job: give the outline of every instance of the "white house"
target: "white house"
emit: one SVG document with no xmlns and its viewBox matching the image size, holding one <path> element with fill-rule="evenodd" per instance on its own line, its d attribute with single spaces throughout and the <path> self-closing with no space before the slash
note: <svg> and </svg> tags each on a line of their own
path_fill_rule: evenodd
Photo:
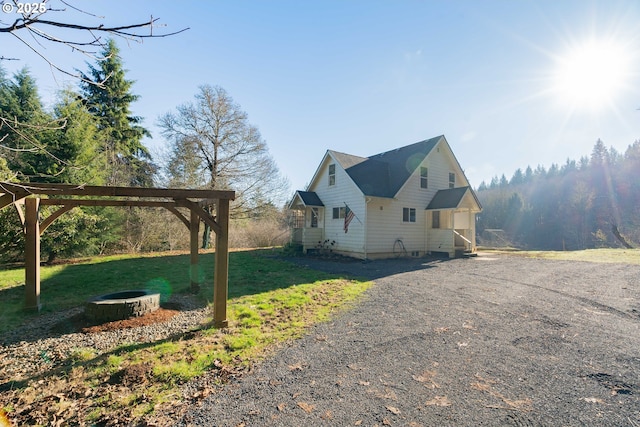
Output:
<svg viewBox="0 0 640 427">
<path fill-rule="evenodd" d="M 322 159 L 306 191 L 297 191 L 289 205 L 293 213 L 292 242 L 302 244 L 304 252 L 325 248 L 330 249 L 335 253 L 363 259 L 387 258 L 400 255 L 419 256 L 435 252 L 447 254 L 451 257 L 476 254 L 475 226 L 477 213 L 481 211 L 481 206 L 464 173 L 444 136 L 440 136 L 368 157 L 361 157 L 328 150 Z"/>
</svg>

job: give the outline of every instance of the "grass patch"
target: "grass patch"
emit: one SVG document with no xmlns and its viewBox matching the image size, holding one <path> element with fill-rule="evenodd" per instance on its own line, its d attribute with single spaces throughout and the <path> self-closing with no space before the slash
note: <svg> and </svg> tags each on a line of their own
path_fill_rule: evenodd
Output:
<svg viewBox="0 0 640 427">
<path fill-rule="evenodd" d="M 165 301 L 174 293 L 185 293 L 190 291 L 190 267 L 189 254 L 145 254 L 141 255 L 122 255 L 90 258 L 78 263 L 41 267 L 41 294 L 42 314 L 57 312 L 82 305 L 86 300 L 94 296 L 131 289 L 148 289 L 161 293 L 161 301 Z M 230 252 L 229 283 L 229 298 L 315 281 L 328 275 L 319 276 L 317 272 L 267 257 L 273 251 L 267 250 Z M 36 321 L 38 314 L 24 311 L 24 269 L 0 270 L 0 333 L 13 329 L 25 322 Z M 202 288 L 199 296 L 204 304 L 212 299 L 213 274 L 215 267 L 214 253 L 201 254 L 198 275 Z"/>
<path fill-rule="evenodd" d="M 591 249 L 576 251 L 507 251 L 493 250 L 488 252 L 499 253 L 507 253 L 510 255 L 527 257 L 559 260 L 578 261 L 601 263 L 615 263 L 640 265 L 640 249 L 620 249 L 604 248 L 602 249 Z"/>
<path fill-rule="evenodd" d="M 184 401 L 179 386 L 187 381 L 207 373 L 222 382 L 231 374 L 268 355 L 282 342 L 302 336 L 310 325 L 326 320 L 362 295 L 372 283 L 347 278 L 307 269 L 267 256 L 271 252 L 247 251 L 230 254 L 228 318 L 230 327 L 221 330 L 204 325 L 198 330 L 170 340 L 121 346 L 101 355 L 86 349 L 77 349 L 63 369 L 12 385 L 12 390 L 0 391 L 0 399 L 12 403 L 12 412 L 19 414 L 21 405 L 30 407 L 29 423 L 47 424 L 53 421 L 49 417 L 54 413 L 67 424 L 102 423 L 138 424 L 142 420 L 155 420 L 156 424 L 163 423 L 161 416 L 177 410 Z M 77 264 L 43 268 L 43 303 L 51 310 L 60 310 L 80 304 L 89 296 L 125 289 L 137 288 L 159 278 L 170 285 L 165 288 L 166 294 L 189 290 L 189 255 L 179 256 L 172 255 L 158 257 L 93 259 L 82 265 Z M 9 277 L 15 277 L 15 271 L 0 272 L 0 297 L 24 288 L 9 284 Z M 13 326 L 21 321 L 38 320 L 14 308 Z M 209 300 L 212 285 L 204 285 L 199 297 L 204 303 Z M 207 267 L 202 275 L 205 284 L 213 282 L 213 268 Z M 213 254 L 203 255 L 201 266 L 212 266 Z M 67 287 L 68 283 L 82 280 L 89 289 L 78 286 Z M 69 294 L 67 300 L 56 297 L 66 289 Z M 63 406 L 70 401 L 76 402 L 71 408 Z M 2 298 L 3 309 L 11 306 Z M 106 273 L 114 269 L 120 274 Z"/>
</svg>

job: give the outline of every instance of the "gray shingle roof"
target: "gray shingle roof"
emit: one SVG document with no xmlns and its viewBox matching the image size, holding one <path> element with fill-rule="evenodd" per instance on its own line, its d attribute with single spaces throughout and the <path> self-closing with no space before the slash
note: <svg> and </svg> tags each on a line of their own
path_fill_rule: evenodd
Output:
<svg viewBox="0 0 640 427">
<path fill-rule="evenodd" d="M 466 186 L 451 189 L 441 190 L 437 191 L 435 195 L 429 204 L 426 208 L 428 210 L 449 209 L 453 209 L 457 207 L 468 190 L 472 191 L 470 187 Z"/>
<path fill-rule="evenodd" d="M 297 191 L 297 193 L 300 197 L 303 202 L 306 206 L 324 206 L 324 205 L 319 197 L 315 192 L 301 191 Z"/>
<path fill-rule="evenodd" d="M 338 154 L 345 157 L 336 158 L 363 193 L 368 196 L 393 198 L 402 186 L 412 174 L 418 166 L 435 146 L 442 136 L 436 137 L 365 158 L 333 152 L 334 156 Z M 340 160 L 344 159 L 345 163 Z"/>
<path fill-rule="evenodd" d="M 348 154 L 330 150 L 329 151 L 345 170 L 353 166 L 363 162 L 367 160 L 367 158 Z"/>
</svg>

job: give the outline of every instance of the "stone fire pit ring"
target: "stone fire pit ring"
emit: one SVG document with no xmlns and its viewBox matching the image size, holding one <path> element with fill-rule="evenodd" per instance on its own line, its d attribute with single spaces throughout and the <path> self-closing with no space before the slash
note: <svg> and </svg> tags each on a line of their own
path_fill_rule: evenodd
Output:
<svg viewBox="0 0 640 427">
<path fill-rule="evenodd" d="M 85 315 L 91 322 L 104 322 L 120 320 L 124 320 L 133 317 L 139 317 L 157 310 L 160 306 L 160 294 L 156 292 L 144 290 L 129 290 L 102 295 L 89 299 L 85 304 Z"/>
</svg>

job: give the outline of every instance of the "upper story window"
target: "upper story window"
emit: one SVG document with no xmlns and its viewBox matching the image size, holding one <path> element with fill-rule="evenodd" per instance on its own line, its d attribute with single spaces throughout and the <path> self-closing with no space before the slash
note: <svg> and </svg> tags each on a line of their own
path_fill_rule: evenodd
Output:
<svg viewBox="0 0 640 427">
<path fill-rule="evenodd" d="M 333 213 L 332 218 L 335 219 L 343 219 L 345 216 L 345 207 L 334 207 L 333 209 Z"/>
<path fill-rule="evenodd" d="M 336 181 L 336 175 L 335 168 L 335 164 L 330 164 L 329 166 L 329 170 L 328 174 L 329 180 L 328 185 L 331 186 L 335 185 Z"/>
<path fill-rule="evenodd" d="M 449 187 L 450 189 L 455 187 L 455 173 L 450 172 L 449 175 Z"/>
<path fill-rule="evenodd" d="M 420 167 L 420 187 L 424 189 L 428 188 L 428 168 L 424 167 Z"/>
<path fill-rule="evenodd" d="M 403 222 L 416 222 L 416 209 L 414 208 L 403 208 Z"/>
</svg>

